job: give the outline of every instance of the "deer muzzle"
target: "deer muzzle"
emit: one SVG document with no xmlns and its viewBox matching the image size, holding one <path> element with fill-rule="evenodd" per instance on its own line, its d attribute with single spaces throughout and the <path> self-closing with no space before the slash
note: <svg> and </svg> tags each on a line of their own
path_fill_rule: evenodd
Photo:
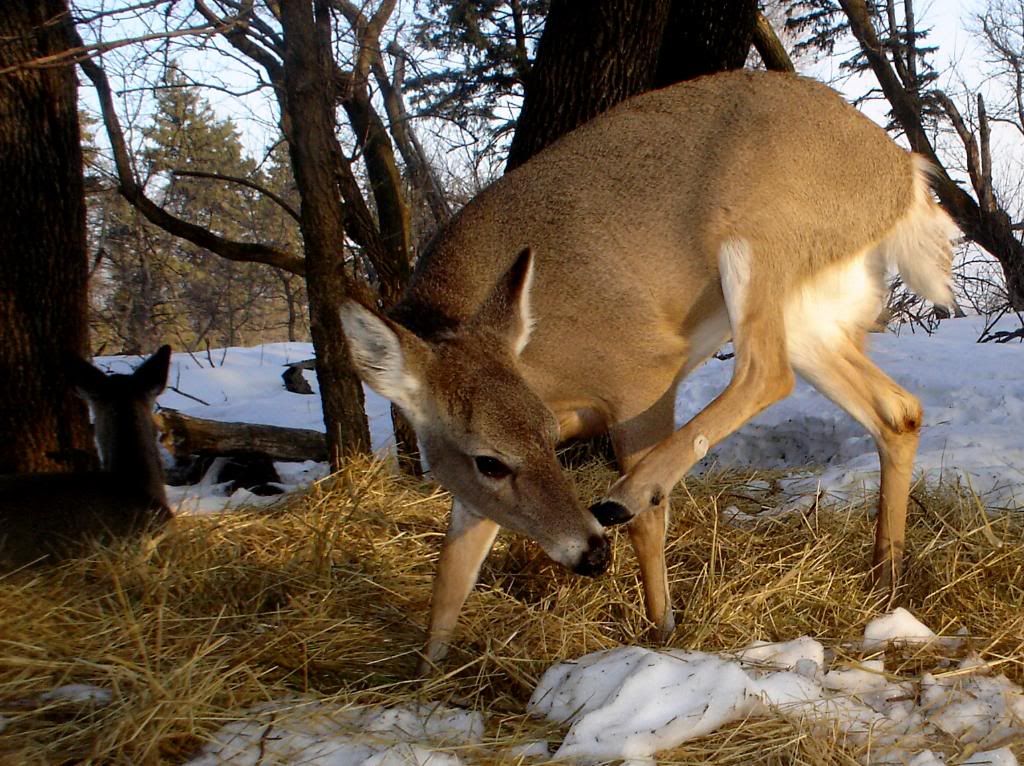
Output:
<svg viewBox="0 0 1024 766">
<path fill-rule="evenodd" d="M 603 574 L 608 568 L 611 562 L 611 548 L 606 537 L 597 534 L 589 536 L 587 549 L 583 552 L 573 570 L 577 574 L 593 577 Z"/>
</svg>

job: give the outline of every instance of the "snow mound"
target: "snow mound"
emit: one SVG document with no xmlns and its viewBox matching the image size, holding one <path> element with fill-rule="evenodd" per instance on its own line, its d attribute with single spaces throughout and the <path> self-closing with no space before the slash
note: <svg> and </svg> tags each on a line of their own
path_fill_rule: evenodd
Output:
<svg viewBox="0 0 1024 766">
<path fill-rule="evenodd" d="M 938 670 L 914 681 L 886 675 L 883 660 L 871 660 L 826 671 L 824 646 L 809 637 L 773 644 L 757 642 L 732 656 L 677 650 L 655 651 L 634 646 L 599 652 L 553 666 L 542 677 L 527 706 L 530 713 L 570 727 L 555 756 L 592 764 L 613 759 L 642 760 L 749 716 L 775 716 L 841 730 L 852 746 L 871 744 L 866 764 L 912 763 L 923 766 L 945 763 L 942 756 L 928 749 L 941 739 L 976 746 L 970 762 L 1017 766 L 1015 757 L 1008 749 L 986 750 L 1012 738 L 1024 736 L 1024 690 L 1001 675 L 989 677 L 986 665 L 975 657 L 965 660 L 954 671 Z M 867 626 L 865 645 L 880 649 L 888 641 L 931 640 L 936 636 L 902 608 Z"/>
<path fill-rule="evenodd" d="M 264 763 L 299 763 L 310 766 L 459 766 L 463 760 L 446 750 L 479 743 L 483 735 L 483 721 L 478 713 L 437 705 L 412 705 L 386 708 L 381 706 L 353 708 L 311 700 L 294 700 L 287 703 L 274 703 L 251 710 L 245 719 L 227 724 L 218 731 L 199 756 L 187 763 L 191 766 L 253 766 Z"/>
</svg>

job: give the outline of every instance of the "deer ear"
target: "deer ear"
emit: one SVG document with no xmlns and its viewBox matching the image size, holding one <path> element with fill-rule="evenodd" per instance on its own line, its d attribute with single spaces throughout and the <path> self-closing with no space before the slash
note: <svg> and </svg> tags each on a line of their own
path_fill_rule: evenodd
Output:
<svg viewBox="0 0 1024 766">
<path fill-rule="evenodd" d="M 165 388 L 167 381 L 171 356 L 171 349 L 170 345 L 164 345 L 137 367 L 132 374 L 132 383 L 139 392 L 151 398 L 157 397 Z"/>
<path fill-rule="evenodd" d="M 417 365 L 411 361 L 422 357 L 426 350 L 422 341 L 411 333 L 354 300 L 348 300 L 341 309 L 341 319 L 354 365 L 362 380 L 378 393 L 395 403 L 415 422 L 420 410 L 421 373 Z"/>
<path fill-rule="evenodd" d="M 104 393 L 108 388 L 108 379 L 106 375 L 92 364 L 74 353 L 66 353 L 64 364 L 68 379 L 78 395 L 87 400 L 96 400 L 101 399 Z"/>
<path fill-rule="evenodd" d="M 471 322 L 473 328 L 488 329 L 506 338 L 512 352 L 518 357 L 528 343 L 536 321 L 531 311 L 530 297 L 534 271 L 534 259 L 531 249 L 526 248 L 518 256 L 512 265 L 499 280 Z"/>
</svg>

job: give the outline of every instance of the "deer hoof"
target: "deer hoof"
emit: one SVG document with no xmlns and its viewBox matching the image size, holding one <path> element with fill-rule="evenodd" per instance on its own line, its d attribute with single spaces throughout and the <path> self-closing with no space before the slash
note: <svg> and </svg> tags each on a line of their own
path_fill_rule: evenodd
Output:
<svg viewBox="0 0 1024 766">
<path fill-rule="evenodd" d="M 617 502 L 609 500 L 604 500 L 596 503 L 590 507 L 590 511 L 603 527 L 608 527 L 623 524 L 632 520 L 633 514 L 624 506 Z"/>
</svg>

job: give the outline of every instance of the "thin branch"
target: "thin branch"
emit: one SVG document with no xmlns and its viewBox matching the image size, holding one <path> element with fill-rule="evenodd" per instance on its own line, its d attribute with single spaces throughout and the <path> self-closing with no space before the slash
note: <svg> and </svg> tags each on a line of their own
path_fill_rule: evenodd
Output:
<svg viewBox="0 0 1024 766">
<path fill-rule="evenodd" d="M 85 16 L 78 16 L 74 18 L 74 24 L 91 24 L 107 17 L 120 16 L 124 16 L 128 14 L 135 14 L 138 12 L 155 8 L 168 2 L 168 0 L 145 0 L 141 2 L 113 9 L 102 9 L 91 15 Z"/>
<path fill-rule="evenodd" d="M 516 53 L 514 66 L 520 77 L 525 79 L 529 69 L 529 58 L 524 21 L 524 15 L 521 0 L 511 0 L 510 4 L 513 21 L 513 26 L 515 41 L 515 49 Z"/>
<path fill-rule="evenodd" d="M 353 83 L 354 87 L 368 83 L 370 68 L 373 60 L 379 56 L 379 39 L 384 26 L 394 10 L 397 0 L 384 0 L 368 21 L 362 10 L 349 0 L 333 0 L 334 6 L 339 9 L 349 22 L 355 33 L 359 50 L 353 72 Z"/>
<path fill-rule="evenodd" d="M 978 92 L 977 96 L 978 114 L 978 126 L 980 150 L 981 174 L 981 187 L 978 191 L 979 202 L 983 210 L 990 213 L 997 209 L 992 181 L 991 151 L 990 142 L 990 128 L 987 117 L 984 101 L 982 94 Z"/>
<path fill-rule="evenodd" d="M 902 45 L 899 38 L 898 25 L 895 10 L 894 0 L 886 0 L 886 10 L 889 28 L 888 45 L 892 55 L 891 60 L 896 72 L 904 86 L 910 88 L 914 86 L 907 65 L 902 56 Z"/>
<path fill-rule="evenodd" d="M 917 92 L 919 84 L 916 61 L 917 57 L 916 42 L 916 23 L 913 0 L 904 0 L 906 61 L 908 74 L 910 78 L 910 86 Z"/>
<path fill-rule="evenodd" d="M 234 47 L 246 56 L 263 67 L 271 83 L 279 87 L 283 80 L 283 71 L 281 60 L 272 52 L 254 42 L 246 32 L 246 24 L 238 24 L 224 30 L 222 36 Z M 212 24 L 220 23 L 219 17 L 205 4 L 204 0 L 194 0 L 196 9 Z M 251 0 L 247 0 L 245 4 L 247 18 L 250 22 L 254 17 Z"/>
<path fill-rule="evenodd" d="M 968 127 L 957 106 L 945 92 L 937 90 L 931 94 L 942 108 L 958 136 L 965 152 L 967 169 L 972 186 L 981 199 L 983 185 L 982 162 L 974 135 Z"/>
<path fill-rule="evenodd" d="M 390 79 L 384 67 L 382 57 L 378 57 L 374 66 L 375 77 L 384 99 L 385 109 L 389 119 L 391 135 L 419 190 L 424 194 L 435 221 L 439 226 L 452 217 L 452 211 L 441 184 L 411 124 L 409 115 L 406 109 L 402 87 L 408 54 L 395 40 L 388 45 L 388 51 L 394 60 L 393 72 Z"/>
<path fill-rule="evenodd" d="M 304 259 L 286 251 L 266 245 L 229 240 L 203 228 L 175 216 L 149 199 L 135 179 L 126 142 L 114 106 L 112 91 L 104 70 L 91 59 L 84 59 L 78 63 L 93 84 L 99 100 L 104 123 L 113 153 L 120 193 L 150 221 L 166 231 L 230 260 L 263 263 L 297 274 L 303 274 L 305 269 Z M 69 21 L 67 26 L 71 41 L 81 44 L 81 38 Z"/>
<path fill-rule="evenodd" d="M 774 71 L 795 72 L 795 67 L 785 48 L 776 33 L 771 23 L 762 11 L 757 11 L 753 36 L 753 44 L 767 69 Z"/>
<path fill-rule="evenodd" d="M 278 205 L 291 217 L 296 221 L 300 221 L 300 215 L 290 204 L 276 193 L 257 183 L 246 178 L 205 171 L 176 169 L 171 172 L 176 176 L 203 178 L 226 181 L 250 188 L 266 196 Z"/>
<path fill-rule="evenodd" d="M 239 23 L 239 18 L 235 17 L 230 19 L 222 20 L 215 26 L 207 25 L 190 27 L 177 30 L 166 30 L 112 41 L 86 44 L 75 31 L 75 46 L 60 51 L 56 53 L 5 67 L 0 70 L 0 75 L 27 69 L 53 68 L 82 62 L 107 52 L 131 45 L 158 40 L 163 40 L 185 36 L 197 36 L 201 37 L 212 36 L 230 29 Z"/>
</svg>

